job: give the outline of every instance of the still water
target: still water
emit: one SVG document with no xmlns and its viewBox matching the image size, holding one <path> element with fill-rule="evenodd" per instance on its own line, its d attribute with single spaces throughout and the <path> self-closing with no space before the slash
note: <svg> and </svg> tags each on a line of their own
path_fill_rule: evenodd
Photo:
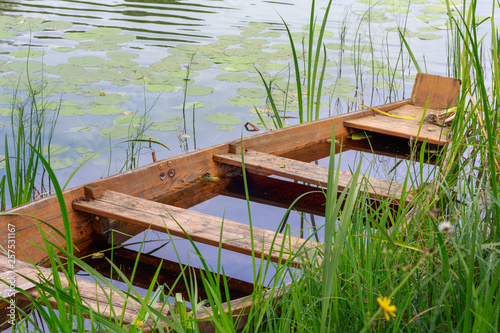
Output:
<svg viewBox="0 0 500 333">
<path fill-rule="evenodd" d="M 150 163 L 152 150 L 161 159 L 252 134 L 242 127 L 248 121 L 264 129 L 255 113 L 255 107 L 260 108 L 269 127 L 273 120 L 266 116 L 266 99 L 259 71 L 273 84 L 275 98 L 281 102 L 278 107 L 286 112 L 286 124 L 298 124 L 297 95 L 293 93 L 294 74 L 290 72 L 291 50 L 281 17 L 287 22 L 299 51 L 306 40 L 311 7 L 309 1 L 171 0 L 143 1 L 121 0 L 82 1 L 6 0 L 0 2 L 0 136 L 11 141 L 11 106 L 27 100 L 31 88 L 37 91 L 37 106 L 53 114 L 60 110 L 50 147 L 52 163 L 61 182 L 65 182 L 78 165 L 89 156 L 94 156 L 71 180 L 70 187 L 120 171 L 127 162 L 126 143 L 120 143 L 130 137 L 154 138 L 170 148 L 144 146 L 135 160 L 139 164 Z M 334 0 L 325 33 L 326 71 L 320 117 L 356 110 L 358 103 L 376 105 L 409 97 L 416 70 L 401 43 L 397 29 L 404 29 L 407 40 L 424 72 L 448 76 L 447 52 L 448 28 L 445 1 L 410 0 L 358 1 Z M 192 209 L 238 221 L 246 218 L 246 206 L 236 199 L 220 198 Z M 270 229 L 276 228 L 285 210 L 265 208 L 253 203 L 255 223 Z M 374 170 L 372 176 L 384 177 L 394 162 L 366 155 L 364 170 Z M 235 254 L 225 253 L 224 261 L 233 262 L 232 274 L 243 279 L 248 278 L 248 258 L 232 259 Z M 359 161 L 360 155 L 344 154 L 341 168 L 347 170 Z M 320 23 L 323 16 L 326 1 L 318 1 L 316 11 Z M 170 248 L 164 248 L 159 255 L 176 259 Z M 298 229 L 300 218 L 297 213 L 292 219 Z M 147 236 L 163 240 L 164 233 Z M 158 246 L 151 242 L 146 251 Z M 0 157 L 5 153 L 2 139 Z M 0 161 L 0 177 L 5 172 Z M 285 99 L 285 87 L 291 87 Z"/>
</svg>

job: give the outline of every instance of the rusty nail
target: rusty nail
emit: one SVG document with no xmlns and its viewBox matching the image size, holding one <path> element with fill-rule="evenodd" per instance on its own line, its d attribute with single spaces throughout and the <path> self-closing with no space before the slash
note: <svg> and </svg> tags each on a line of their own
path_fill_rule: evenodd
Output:
<svg viewBox="0 0 500 333">
<path fill-rule="evenodd" d="M 163 169 L 163 164 L 158 164 L 158 169 L 161 170 Z"/>
<path fill-rule="evenodd" d="M 174 169 L 170 169 L 168 172 L 169 177 L 171 177 L 171 178 L 175 176 L 175 170 Z"/>
<path fill-rule="evenodd" d="M 162 173 L 160 175 L 160 180 L 164 180 L 165 179 L 165 175 L 166 174 Z"/>
<path fill-rule="evenodd" d="M 170 161 L 168 161 L 167 164 L 168 167 L 171 167 L 172 166 L 172 162 Z"/>
</svg>

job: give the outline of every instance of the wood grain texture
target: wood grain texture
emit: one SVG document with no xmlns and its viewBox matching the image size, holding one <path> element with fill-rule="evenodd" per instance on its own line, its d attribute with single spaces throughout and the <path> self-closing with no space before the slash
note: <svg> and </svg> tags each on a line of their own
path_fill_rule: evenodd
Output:
<svg viewBox="0 0 500 333">
<path fill-rule="evenodd" d="M 124 323 L 131 323 L 137 316 L 142 305 L 131 298 L 125 300 L 107 287 L 101 284 L 101 287 L 97 287 L 95 283 L 81 278 L 76 277 L 76 280 L 82 300 L 89 308 L 109 318 L 119 318 L 123 310 L 124 318 Z M 29 277 L 38 282 L 40 281 L 51 280 L 52 270 L 44 267 L 34 267 L 28 263 L 18 261 L 16 264 L 16 279 L 22 282 L 26 285 L 25 289 L 31 297 L 36 298 L 38 293 L 37 289 L 22 276 Z M 0 255 L 0 271 L 8 271 L 9 267 L 7 257 Z M 59 273 L 63 289 L 69 285 L 66 275 Z M 15 297 L 24 300 L 28 300 L 19 292 Z M 51 304 L 55 309 L 58 306 L 55 300 Z M 168 311 L 164 311 L 164 315 L 169 315 Z"/>
<path fill-rule="evenodd" d="M 87 201 L 76 201 L 72 204 L 74 209 L 120 221 L 163 232 L 167 232 L 173 235 L 185 238 L 189 236 L 192 240 L 211 245 L 218 246 L 221 239 L 223 248 L 236 252 L 251 255 L 252 251 L 252 230 L 253 232 L 253 245 L 256 256 L 269 258 L 273 261 L 285 261 L 292 257 L 296 265 L 300 262 L 299 258 L 295 258 L 295 253 L 315 248 L 316 244 L 296 237 L 287 236 L 264 229 L 254 227 L 253 230 L 247 225 L 196 212 L 135 197 L 126 195 L 113 191 L 105 190 L 103 195 L 95 200 Z M 283 253 L 280 252 L 283 244 Z"/>
<path fill-rule="evenodd" d="M 249 150 L 244 153 L 244 160 L 246 170 L 260 174 L 271 174 L 309 183 L 315 185 L 320 185 L 326 187 L 328 182 L 328 168 L 314 164 L 307 163 L 260 152 Z M 362 190 L 367 192 L 371 198 L 383 200 L 387 199 L 397 202 L 401 200 L 402 190 L 402 184 L 392 182 L 372 177 L 367 177 L 368 185 L 363 185 Z M 238 166 L 242 166 L 241 154 L 220 154 L 214 156 L 214 160 L 218 162 Z M 345 171 L 339 170 L 340 173 L 338 187 L 340 191 L 348 186 L 352 177 L 350 173 Z M 407 196 L 407 200 L 410 200 L 410 196 Z"/>
<path fill-rule="evenodd" d="M 408 139 L 412 138 L 422 142 L 426 140 L 431 144 L 443 145 L 448 142 L 447 133 L 449 129 L 436 125 L 425 122 L 421 125 L 421 120 L 411 120 L 392 117 L 377 113 L 368 116 L 346 121 L 344 123 L 347 127 Z M 437 113 L 438 109 L 428 109 L 426 110 L 422 107 L 407 105 L 389 112 L 392 114 L 418 119 L 422 119 L 425 114 Z"/>
<path fill-rule="evenodd" d="M 417 73 L 410 100 L 410 104 L 423 107 L 428 103 L 428 108 L 450 108 L 456 106 L 459 91 L 461 83 L 461 81 L 457 79 L 435 75 L 421 73 Z"/>
</svg>

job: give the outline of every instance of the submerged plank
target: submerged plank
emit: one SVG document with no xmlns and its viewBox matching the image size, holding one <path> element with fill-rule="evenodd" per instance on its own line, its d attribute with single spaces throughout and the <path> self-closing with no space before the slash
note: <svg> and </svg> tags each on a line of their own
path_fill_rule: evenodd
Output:
<svg viewBox="0 0 500 333">
<path fill-rule="evenodd" d="M 130 323 L 137 318 L 141 305 L 140 303 L 131 298 L 125 299 L 105 285 L 98 286 L 92 281 L 77 277 L 75 281 L 78 287 L 80 295 L 84 304 L 94 311 L 108 318 L 119 320 L 123 314 L 123 323 Z M 24 290 L 33 298 L 38 297 L 38 291 L 34 284 L 25 278 L 26 277 L 38 282 L 53 280 L 53 273 L 51 269 L 33 265 L 20 261 L 16 261 L 15 272 L 10 271 L 10 265 L 6 256 L 0 254 L 0 271 L 3 272 L 2 278 L 6 275 L 12 276 L 14 273 L 16 282 L 20 288 Z M 59 277 L 63 288 L 69 287 L 69 283 L 65 275 L 59 272 Z M 27 297 L 18 292 L 15 297 L 25 301 Z M 2 292 L 8 292 L 6 285 L 0 282 Z M 57 303 L 53 298 L 49 301 L 54 308 L 58 307 Z M 170 313 L 164 311 L 165 316 Z"/>
<path fill-rule="evenodd" d="M 255 172 L 259 174 L 271 174 L 326 187 L 328 182 L 328 168 L 314 164 L 307 163 L 265 153 L 250 150 L 245 152 L 244 156 L 245 168 L 251 172 Z M 371 198 L 383 200 L 388 199 L 395 201 L 400 201 L 402 194 L 402 184 L 392 182 L 372 177 L 367 177 L 368 184 L 362 186 L 362 190 L 366 191 Z M 219 154 L 214 156 L 214 160 L 218 162 L 238 166 L 242 166 L 241 154 Z M 339 174 L 338 189 L 342 190 L 348 186 L 352 177 L 350 172 L 338 170 Z M 409 201 L 411 199 L 408 194 L 405 200 Z"/>
<path fill-rule="evenodd" d="M 73 209 L 97 215 L 148 228 L 184 238 L 188 237 L 195 241 L 215 246 L 222 242 L 222 248 L 249 255 L 254 251 L 255 255 L 259 257 L 265 257 L 276 262 L 292 259 L 294 264 L 299 264 L 300 260 L 295 254 L 315 247 L 316 243 L 307 241 L 303 239 L 282 234 L 272 231 L 255 227 L 251 228 L 247 225 L 192 211 L 177 207 L 164 204 L 103 189 L 97 189 L 96 186 L 88 185 L 86 189 L 91 201 L 80 200 L 73 203 Z"/>
</svg>

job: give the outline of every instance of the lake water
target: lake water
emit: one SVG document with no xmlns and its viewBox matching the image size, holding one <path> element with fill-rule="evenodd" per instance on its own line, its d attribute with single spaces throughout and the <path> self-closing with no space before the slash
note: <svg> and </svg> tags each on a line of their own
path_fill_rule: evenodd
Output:
<svg viewBox="0 0 500 333">
<path fill-rule="evenodd" d="M 266 112 L 265 92 L 257 68 L 267 80 L 273 80 L 276 100 L 283 101 L 291 62 L 289 42 L 280 15 L 288 24 L 298 47 L 301 51 L 310 15 L 309 1 L 171 0 L 144 1 L 120 0 L 81 1 L 14 0 L 0 2 L 0 136 L 12 142 L 10 122 L 12 94 L 18 95 L 16 103 L 27 99 L 28 83 L 43 94 L 37 94 L 38 107 L 53 110 L 61 107 L 51 146 L 52 163 L 63 183 L 83 159 L 103 150 L 75 175 L 69 186 L 84 183 L 119 171 L 127 161 L 124 139 L 144 130 L 143 138 L 155 138 L 170 148 L 144 146 L 140 151 L 140 164 L 150 163 L 152 150 L 161 159 L 252 134 L 242 127 L 247 121 L 259 126 L 254 106 Z M 416 71 L 401 43 L 397 29 L 406 27 L 407 39 L 423 71 L 440 75 L 448 75 L 447 52 L 447 19 L 444 1 L 410 0 L 356 1 L 334 0 L 324 38 L 327 54 L 326 73 L 320 117 L 356 110 L 358 103 L 376 105 L 409 97 Z M 236 220 L 245 215 L 245 206 L 226 198 L 200 205 L 194 209 Z M 282 217 L 284 210 L 259 207 L 254 219 L 271 230 Z M 287 98 L 279 107 L 286 110 L 287 124 L 298 124 L 297 97 L 292 88 Z M 346 170 L 360 159 L 357 154 L 345 154 L 341 168 Z M 378 165 L 395 163 L 366 156 L 365 169 Z M 244 270 L 249 264 L 241 259 L 242 266 L 231 269 L 241 278 L 248 277 Z M 320 23 L 327 2 L 318 0 L 316 12 Z M 163 255 L 171 258 L 171 250 L 165 248 Z M 6 172 L 0 161 L 0 177 Z M 382 174 L 387 173 L 388 168 L 376 168 Z M 297 226 L 300 219 L 298 215 L 293 218 Z M 269 126 L 272 117 L 264 116 Z M 4 154 L 3 138 L 0 155 Z M 484 3 L 486 14 L 490 5 Z"/>
</svg>

